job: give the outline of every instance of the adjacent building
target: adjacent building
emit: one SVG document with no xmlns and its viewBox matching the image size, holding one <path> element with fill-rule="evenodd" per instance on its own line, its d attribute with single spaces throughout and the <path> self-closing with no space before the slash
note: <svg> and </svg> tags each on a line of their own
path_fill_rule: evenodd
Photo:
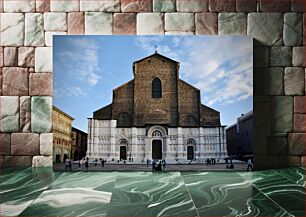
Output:
<svg viewBox="0 0 306 217">
<path fill-rule="evenodd" d="M 109 161 L 133 161 L 133 163 L 144 163 L 148 160 L 153 160 L 166 159 L 168 163 L 186 162 L 203 162 L 208 158 L 212 158 L 221 159 L 227 157 L 225 126 L 221 125 L 219 112 L 207 106 L 201 104 L 200 95 L 201 91 L 179 78 L 179 63 L 173 60 L 161 55 L 157 53 L 144 58 L 133 63 L 133 69 L 134 79 L 120 86 L 113 90 L 113 99 L 112 103 L 94 112 L 93 117 L 88 119 L 88 142 L 87 155 L 91 160 L 103 158 Z"/>
<path fill-rule="evenodd" d="M 82 159 L 86 156 L 87 144 L 87 133 L 84 132 L 76 128 L 72 127 L 72 132 L 71 136 L 72 140 L 71 154 L 71 158 L 75 161 Z"/>
<path fill-rule="evenodd" d="M 237 123 L 234 124 L 228 127 L 227 126 L 226 132 L 227 150 L 229 155 L 232 156 L 237 156 L 241 157 L 245 155 L 252 155 L 253 153 L 253 111 L 251 111 L 245 114 L 243 114 L 237 118 Z"/>
<path fill-rule="evenodd" d="M 54 106 L 53 105 L 52 116 L 52 122 L 53 144 L 53 162 L 59 163 L 60 162 L 64 162 L 66 158 L 71 158 L 71 151 L 72 141 L 71 137 L 72 129 L 72 123 L 74 119 L 70 116 L 58 108 Z"/>
</svg>

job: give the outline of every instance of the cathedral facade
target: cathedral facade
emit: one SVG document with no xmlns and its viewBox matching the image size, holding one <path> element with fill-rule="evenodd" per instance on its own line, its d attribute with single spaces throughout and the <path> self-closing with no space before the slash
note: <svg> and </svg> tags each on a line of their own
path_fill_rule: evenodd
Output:
<svg viewBox="0 0 306 217">
<path fill-rule="evenodd" d="M 202 163 L 208 158 L 222 159 L 227 157 L 225 126 L 221 125 L 219 112 L 202 104 L 200 100 L 200 91 L 196 88 L 189 84 L 179 78 L 179 63 L 155 52 L 155 54 L 144 58 L 133 63 L 133 69 L 134 79 L 120 86 L 113 90 L 113 99 L 112 103 L 94 112 L 93 117 L 88 119 L 88 139 L 87 156 L 91 160 L 105 158 L 108 162 L 145 163 L 149 160 L 158 160 L 165 159 L 169 163 L 186 163 L 191 162 L 198 163 Z"/>
</svg>

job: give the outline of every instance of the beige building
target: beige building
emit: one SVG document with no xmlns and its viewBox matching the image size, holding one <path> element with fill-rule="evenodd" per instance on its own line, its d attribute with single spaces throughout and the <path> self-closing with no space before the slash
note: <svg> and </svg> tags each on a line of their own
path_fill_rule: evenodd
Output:
<svg viewBox="0 0 306 217">
<path fill-rule="evenodd" d="M 53 162 L 63 162 L 67 158 L 71 159 L 71 151 L 72 141 L 71 137 L 72 131 L 72 122 L 74 119 L 70 116 L 56 107 L 54 106 L 53 105 L 52 116 L 52 122 L 53 144 Z"/>
</svg>

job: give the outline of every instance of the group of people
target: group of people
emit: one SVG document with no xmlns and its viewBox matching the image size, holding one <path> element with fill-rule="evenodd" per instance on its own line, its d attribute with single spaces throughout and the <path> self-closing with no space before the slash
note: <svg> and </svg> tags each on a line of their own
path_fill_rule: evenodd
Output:
<svg viewBox="0 0 306 217">
<path fill-rule="evenodd" d="M 166 171 L 167 164 L 165 158 L 164 160 L 158 161 L 153 160 L 152 163 L 152 170 L 153 172 L 160 171 Z"/>
<path fill-rule="evenodd" d="M 207 166 L 216 164 L 216 162 L 215 158 L 211 158 L 206 160 Z"/>
<path fill-rule="evenodd" d="M 66 158 L 65 161 L 65 171 L 72 171 L 72 166 L 73 162 L 72 159 L 70 159 Z"/>
</svg>

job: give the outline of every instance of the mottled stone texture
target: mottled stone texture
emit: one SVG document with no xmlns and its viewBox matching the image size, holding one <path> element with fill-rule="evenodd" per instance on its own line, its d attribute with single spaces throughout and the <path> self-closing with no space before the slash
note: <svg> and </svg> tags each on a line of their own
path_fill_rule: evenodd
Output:
<svg viewBox="0 0 306 217">
<path fill-rule="evenodd" d="M 35 49 L 35 72 L 52 72 L 52 61 L 53 63 L 52 56 L 52 48 L 46 47 L 39 47 Z"/>
<path fill-rule="evenodd" d="M 218 17 L 217 13 L 212 13 L 204 12 L 202 13 L 196 13 L 195 16 L 195 22 L 196 34 L 199 35 L 214 35 L 218 33 L 218 28 L 217 23 Z"/>
<path fill-rule="evenodd" d="M 231 0 L 208 0 L 209 2 L 209 11 L 214 12 L 235 12 L 235 1 Z"/>
<path fill-rule="evenodd" d="M 30 132 L 31 130 L 30 126 L 31 124 L 31 97 L 27 96 L 22 96 L 24 97 L 20 97 L 20 131 L 23 132 Z"/>
<path fill-rule="evenodd" d="M 288 140 L 289 146 L 289 150 L 291 155 L 305 155 L 304 150 L 305 150 L 304 145 L 305 147 L 305 133 L 289 133 Z"/>
<path fill-rule="evenodd" d="M 52 116 L 52 98 L 50 97 L 32 97 L 31 100 L 31 131 L 37 133 L 47 133 L 51 131 L 52 123 L 51 114 Z"/>
<path fill-rule="evenodd" d="M 3 81 L 2 71 L 2 67 L 0 67 L 0 97 L 3 93 L 3 89 L 2 85 Z"/>
<path fill-rule="evenodd" d="M 114 20 L 113 26 L 114 34 L 136 34 L 136 14 L 132 13 L 115 13 L 113 18 Z"/>
<path fill-rule="evenodd" d="M 22 0 L 24 1 L 16 0 L 4 0 L 4 12 L 35 12 L 35 0 Z"/>
<path fill-rule="evenodd" d="M 11 134 L 7 133 L 0 133 L 0 156 L 6 155 L 10 155 L 10 144 Z"/>
<path fill-rule="evenodd" d="M 80 5 L 79 6 L 79 1 L 73 0 L 64 1 L 62 0 L 51 0 L 50 3 L 51 3 L 50 5 L 51 11 L 58 12 L 63 12 L 61 11 L 68 12 L 75 11 L 79 11 Z"/>
<path fill-rule="evenodd" d="M 153 11 L 156 12 L 174 12 L 176 8 L 176 1 L 174 0 L 153 0 Z"/>
<path fill-rule="evenodd" d="M 17 66 L 18 55 L 17 48 L 15 47 L 5 47 L 4 50 L 4 66 Z"/>
<path fill-rule="evenodd" d="M 304 82 L 305 77 L 304 68 L 298 67 L 286 67 L 285 70 L 284 82 L 285 94 L 288 95 L 304 95 L 305 93 L 304 85 L 305 81 Z"/>
<path fill-rule="evenodd" d="M 36 0 L 36 12 L 49 12 L 50 10 L 50 0 Z"/>
<path fill-rule="evenodd" d="M 305 108 L 306 101 L 306 97 L 304 96 L 294 96 L 294 113 L 299 113 L 306 114 L 306 106 Z"/>
<path fill-rule="evenodd" d="M 121 0 L 121 11 L 124 12 L 151 12 L 152 10 L 152 0 Z"/>
<path fill-rule="evenodd" d="M 264 81 L 265 87 L 264 85 L 265 93 L 268 95 L 283 95 L 284 93 L 284 87 L 283 89 L 284 83 L 284 71 L 282 67 L 271 67 L 273 68 L 268 68 L 264 74 Z"/>
<path fill-rule="evenodd" d="M 39 153 L 39 134 L 31 133 L 12 133 L 11 138 L 11 154 L 14 155 L 38 155 Z"/>
<path fill-rule="evenodd" d="M 160 13 L 138 13 L 137 16 L 137 34 L 141 35 L 158 34 L 164 34 L 163 17 L 164 16 Z M 150 25 L 147 24 L 150 23 Z"/>
<path fill-rule="evenodd" d="M 245 13 L 219 13 L 218 22 L 218 31 L 219 35 L 244 35 L 246 34 L 247 24 L 247 17 Z"/>
<path fill-rule="evenodd" d="M 19 96 L 28 95 L 28 86 L 29 88 L 28 79 L 29 74 L 27 68 L 11 67 L 4 67 L 2 72 L 3 74 L 3 94 L 9 96 Z"/>
<path fill-rule="evenodd" d="M 272 132 L 275 133 L 283 133 L 292 132 L 293 126 L 293 101 L 293 97 L 289 96 L 276 96 L 272 98 L 272 112 L 271 116 L 272 120 Z"/>
<path fill-rule="evenodd" d="M 271 155 L 286 156 L 288 153 L 288 142 L 287 137 L 283 136 L 274 137 L 276 136 L 272 137 L 271 136 L 268 140 L 268 154 Z"/>
<path fill-rule="evenodd" d="M 0 67 L 4 66 L 3 65 L 3 47 L 0 47 Z"/>
<path fill-rule="evenodd" d="M 294 12 L 305 12 L 304 8 L 305 6 L 305 1 L 303 0 L 291 0 L 291 11 Z"/>
<path fill-rule="evenodd" d="M 194 31 L 195 27 L 194 19 L 194 15 L 191 13 L 166 13 L 165 16 L 165 30 L 168 31 Z"/>
<path fill-rule="evenodd" d="M 112 34 L 112 25 L 113 21 L 112 14 L 108 13 L 100 12 L 86 12 L 85 15 L 85 34 Z"/>
<path fill-rule="evenodd" d="M 32 167 L 52 167 L 53 163 L 52 158 L 53 160 L 52 156 L 34 156 L 32 162 Z"/>
<path fill-rule="evenodd" d="M 302 45 L 303 41 L 303 14 L 301 13 L 285 13 L 284 18 L 284 44 L 288 46 L 297 46 Z"/>
<path fill-rule="evenodd" d="M 254 43 L 255 45 L 274 46 L 279 46 L 283 44 L 283 39 L 282 35 L 283 31 L 283 14 L 281 13 L 249 13 L 248 16 L 247 34 L 253 36 L 255 40 Z"/>
<path fill-rule="evenodd" d="M 52 155 L 53 153 L 53 148 L 52 150 L 53 142 L 53 134 L 51 133 L 43 133 L 41 134 L 40 135 L 40 154 L 43 155 Z"/>
<path fill-rule="evenodd" d="M 1 35 L 0 40 L 1 38 L 0 44 L 3 46 L 23 46 L 24 42 L 24 15 L 21 13 L 2 13 L 0 14 L 1 18 L 1 27 L 0 25 L 1 31 Z"/>
<path fill-rule="evenodd" d="M 85 19 L 84 18 L 84 14 L 81 12 L 74 12 L 72 13 L 68 13 L 68 34 L 84 34 L 85 32 L 85 28 L 84 23 Z"/>
<path fill-rule="evenodd" d="M 120 12 L 120 0 L 94 0 L 96 1 L 81 0 L 80 3 L 80 11 L 88 11 L 95 12 L 93 11 L 110 12 Z"/>
<path fill-rule="evenodd" d="M 260 10 L 263 12 L 286 12 L 290 11 L 290 0 L 281 0 L 277 1 L 265 0 L 260 0 Z"/>
<path fill-rule="evenodd" d="M 25 16 L 25 41 L 24 45 L 27 46 L 44 46 L 44 38 L 43 19 L 43 15 L 40 13 L 26 13 Z"/>
<path fill-rule="evenodd" d="M 0 131 L 3 132 L 18 132 L 19 130 L 19 97 L 15 96 L 1 96 L 0 99 Z"/>
<path fill-rule="evenodd" d="M 305 61 L 306 63 L 306 58 L 305 47 L 295 47 L 293 48 L 292 61 L 292 65 L 295 66 L 301 66 L 305 67 L 306 66 Z"/>
<path fill-rule="evenodd" d="M 236 11 L 239 12 L 256 12 L 256 0 L 236 0 Z"/>
<path fill-rule="evenodd" d="M 176 7 L 178 12 L 204 12 L 208 10 L 207 4 L 207 0 L 187 0 L 189 1 L 183 0 L 176 0 Z"/>
<path fill-rule="evenodd" d="M 254 63 L 254 67 L 268 67 L 269 65 L 269 57 L 270 59 L 269 52 L 269 47 L 254 47 L 253 53 Z"/>
<path fill-rule="evenodd" d="M 65 13 L 44 13 L 44 27 L 45 31 L 66 31 L 67 29 L 67 18 L 66 20 L 67 14 Z"/>
<path fill-rule="evenodd" d="M 27 167 L 32 165 L 32 156 L 5 156 L 4 161 L 5 168 L 6 167 Z"/>
<path fill-rule="evenodd" d="M 18 66 L 23 67 L 33 67 L 35 66 L 34 62 L 35 58 L 35 48 L 31 47 L 19 47 L 18 50 Z"/>
<path fill-rule="evenodd" d="M 270 52 L 270 66 L 291 66 L 292 58 L 292 49 L 291 47 L 283 46 L 279 47 L 277 46 L 273 46 L 275 47 L 271 47 Z"/>
<path fill-rule="evenodd" d="M 31 73 L 29 79 L 29 95 L 34 96 L 52 96 L 52 74 L 50 73 Z"/>
<path fill-rule="evenodd" d="M 306 132 L 306 127 L 305 122 L 306 118 L 305 120 L 306 115 L 304 114 L 294 114 L 294 132 Z"/>
</svg>

